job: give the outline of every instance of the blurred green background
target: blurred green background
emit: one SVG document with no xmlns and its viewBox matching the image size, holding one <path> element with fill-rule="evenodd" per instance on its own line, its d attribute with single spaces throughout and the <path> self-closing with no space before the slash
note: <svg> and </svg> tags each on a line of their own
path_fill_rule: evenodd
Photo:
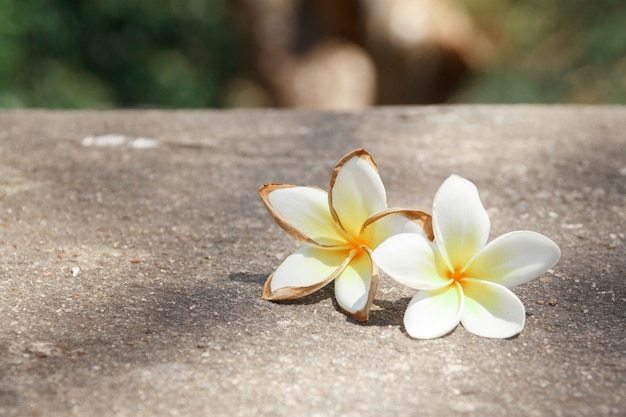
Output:
<svg viewBox="0 0 626 417">
<path fill-rule="evenodd" d="M 0 0 L 0 107 L 50 107 L 54 108 L 159 106 L 164 107 L 216 107 L 222 105 L 223 87 L 228 79 L 240 69 L 237 41 L 226 15 L 225 2 L 216 0 L 173 1 L 165 0 L 91 0 L 87 1 L 59 0 Z"/>
<path fill-rule="evenodd" d="M 483 74 L 478 75 L 469 81 L 458 98 L 469 102 L 594 103 L 626 103 L 626 0 L 460 0 L 491 39 L 496 40 L 497 56 L 495 65 Z"/>
<path fill-rule="evenodd" d="M 234 103 L 229 98 L 233 90 L 245 80 L 254 80 L 253 47 L 243 34 L 246 24 L 238 14 L 237 1 L 208 0 L 0 0 L 0 107 L 93 108 L 129 107 L 151 107 L 180 108 L 272 104 L 255 96 Z M 626 103 L 626 1 L 619 0 L 453 0 L 464 8 L 494 47 L 494 58 L 489 66 L 471 74 L 445 99 L 449 103 Z"/>
</svg>

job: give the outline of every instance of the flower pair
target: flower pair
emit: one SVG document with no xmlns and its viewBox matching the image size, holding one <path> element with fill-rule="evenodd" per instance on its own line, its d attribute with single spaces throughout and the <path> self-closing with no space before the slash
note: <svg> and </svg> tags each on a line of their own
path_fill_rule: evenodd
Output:
<svg viewBox="0 0 626 417">
<path fill-rule="evenodd" d="M 409 304 L 403 321 L 408 334 L 417 338 L 439 337 L 451 331 L 461 322 L 466 329 L 481 336 L 504 338 L 515 335 L 522 330 L 525 318 L 524 305 L 508 288 L 538 277 L 558 261 L 560 254 L 558 246 L 548 238 L 534 232 L 522 231 L 506 234 L 487 244 L 490 225 L 488 216 L 480 201 L 476 187 L 469 181 L 453 174 L 444 182 L 435 196 L 432 217 L 423 211 L 387 207 L 385 190 L 374 160 L 366 150 L 358 149 L 346 155 L 333 170 L 328 193 L 318 188 L 278 184 L 266 184 L 259 189 L 260 196 L 277 224 L 293 237 L 303 242 L 302 246 L 286 258 L 264 284 L 263 298 L 269 300 L 286 300 L 298 298 L 314 292 L 334 280 L 335 294 L 338 305 L 349 315 L 360 321 L 367 321 L 378 283 L 378 267 L 395 280 L 419 291 Z"/>
</svg>

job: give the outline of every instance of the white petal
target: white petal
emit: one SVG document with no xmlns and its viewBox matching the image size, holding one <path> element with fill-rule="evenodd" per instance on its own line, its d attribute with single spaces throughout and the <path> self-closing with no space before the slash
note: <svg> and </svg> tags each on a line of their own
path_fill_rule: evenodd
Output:
<svg viewBox="0 0 626 417">
<path fill-rule="evenodd" d="M 355 237 L 359 234 L 361 227 L 368 217 L 379 211 L 386 209 L 386 192 L 375 163 L 369 154 L 363 150 L 358 150 L 343 158 L 336 167 L 330 182 L 330 204 L 338 220 L 345 230 Z"/>
<path fill-rule="evenodd" d="M 328 196 L 326 192 L 314 187 L 304 187 L 281 184 L 268 184 L 260 187 L 259 192 L 268 210 L 278 225 L 295 238 L 314 244 L 326 246 L 343 245 L 346 241 L 336 223 L 332 217 L 328 203 Z"/>
<path fill-rule="evenodd" d="M 425 227 L 430 234 L 431 230 L 430 217 L 427 213 L 418 210 L 400 209 L 395 208 L 385 210 L 372 216 L 365 222 L 361 233 L 363 241 L 367 242 L 368 246 L 372 249 L 374 249 L 389 237 L 402 233 L 413 233 L 426 237 Z"/>
<path fill-rule="evenodd" d="M 449 263 L 449 267 L 454 268 L 457 272 L 487 243 L 490 227 L 490 220 L 480 200 L 477 188 L 473 183 L 457 175 L 451 175 L 441 186 L 435 196 L 433 206 L 433 227 L 435 239 L 444 257 Z"/>
<path fill-rule="evenodd" d="M 556 264 L 560 257 L 560 249 L 552 240 L 538 233 L 527 231 L 517 231 L 500 236 L 488 244 L 467 267 L 464 276 L 495 282 L 509 288 L 536 278 Z"/>
<path fill-rule="evenodd" d="M 349 259 L 347 251 L 337 251 L 307 246 L 303 246 L 287 257 L 270 277 L 266 283 L 263 294 L 263 298 L 273 300 L 298 298 L 311 293 L 329 283 L 342 270 Z"/>
<path fill-rule="evenodd" d="M 393 279 L 411 288 L 426 290 L 441 288 L 448 285 L 452 280 L 447 276 L 448 270 L 435 245 L 422 236 L 410 233 L 403 233 L 391 237 L 378 246 L 373 252 L 373 259 L 378 267 Z"/>
<path fill-rule="evenodd" d="M 505 287 L 491 282 L 471 279 L 462 279 L 461 283 L 465 297 L 465 304 L 461 322 L 467 330 L 479 336 L 493 338 L 507 338 L 516 335 L 523 329 L 525 321 L 525 309 L 518 297 Z"/>
<path fill-rule="evenodd" d="M 415 338 L 428 339 L 442 336 L 450 332 L 458 325 L 463 309 L 463 292 L 458 283 L 455 283 L 442 289 L 429 291 L 420 291 L 411 301 L 408 306 L 404 316 L 404 325 L 406 330 L 409 335 Z"/>
<path fill-rule="evenodd" d="M 372 286 L 372 279 L 375 274 L 369 255 L 363 252 L 360 256 L 353 258 L 341 273 L 337 277 L 334 284 L 335 290 L 335 297 L 340 307 L 358 320 L 363 321 L 368 319 L 369 311 L 377 284 L 377 277 L 375 277 L 374 286 Z"/>
</svg>

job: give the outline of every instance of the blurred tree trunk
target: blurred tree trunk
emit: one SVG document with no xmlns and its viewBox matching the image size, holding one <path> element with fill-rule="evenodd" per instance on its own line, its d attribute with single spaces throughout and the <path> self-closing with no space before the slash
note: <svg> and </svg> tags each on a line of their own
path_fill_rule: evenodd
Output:
<svg viewBox="0 0 626 417">
<path fill-rule="evenodd" d="M 316 108 L 352 108 L 380 104 L 440 103 L 446 101 L 460 82 L 471 73 L 480 69 L 490 60 L 490 45 L 462 10 L 443 0 L 237 0 L 236 6 L 243 19 L 245 31 L 250 44 L 258 81 L 268 92 L 274 105 Z"/>
</svg>

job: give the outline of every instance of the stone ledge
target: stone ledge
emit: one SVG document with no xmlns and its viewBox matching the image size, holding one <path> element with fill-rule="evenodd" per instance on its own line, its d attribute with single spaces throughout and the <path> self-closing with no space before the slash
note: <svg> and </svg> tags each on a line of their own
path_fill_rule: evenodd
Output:
<svg viewBox="0 0 626 417">
<path fill-rule="evenodd" d="M 342 113 L 267 110 L 247 111 L 0 111 L 0 388 L 0 416 L 155 416 L 342 415 L 617 416 L 626 409 L 624 344 L 626 273 L 626 106 L 437 106 L 431 107 L 394 107 Z M 527 307 L 527 324 L 522 334 L 510 340 L 481 339 L 459 327 L 448 336 L 428 342 L 409 339 L 400 320 L 413 291 L 382 278 L 370 322 L 364 326 L 347 319 L 333 303 L 332 287 L 296 302 L 272 303 L 259 299 L 264 279 L 296 245 L 269 219 L 255 191 L 263 182 L 285 182 L 326 187 L 331 169 L 341 156 L 357 147 L 365 147 L 376 157 L 391 205 L 430 209 L 434 192 L 450 173 L 455 172 L 475 181 L 491 216 L 493 236 L 516 229 L 536 230 L 554 239 L 563 251 L 560 263 L 543 277 L 514 289 Z"/>
</svg>

